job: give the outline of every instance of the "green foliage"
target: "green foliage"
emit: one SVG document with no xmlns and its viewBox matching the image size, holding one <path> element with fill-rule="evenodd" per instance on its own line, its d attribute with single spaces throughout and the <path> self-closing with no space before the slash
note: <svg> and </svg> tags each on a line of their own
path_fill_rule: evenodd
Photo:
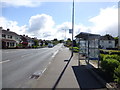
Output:
<svg viewBox="0 0 120 90">
<path fill-rule="evenodd" d="M 114 71 L 114 75 L 115 81 L 119 83 L 120 85 L 120 66 L 119 64 L 118 69 L 117 67 Z"/>
<path fill-rule="evenodd" d="M 69 47 L 72 46 L 72 41 L 68 40 L 67 40 L 65 44 L 65 46 Z"/>
<path fill-rule="evenodd" d="M 32 46 L 32 48 L 37 48 L 39 46 Z"/>
<path fill-rule="evenodd" d="M 54 45 L 56 45 L 60 42 L 58 41 L 53 41 L 52 44 Z"/>
<path fill-rule="evenodd" d="M 38 44 L 38 40 L 34 40 L 35 47 L 36 46 L 40 45 Z"/>
<path fill-rule="evenodd" d="M 106 54 L 100 54 L 100 60 L 103 61 L 103 59 L 105 55 Z"/>
<path fill-rule="evenodd" d="M 113 76 L 115 68 L 117 68 L 119 65 L 119 61 L 118 61 L 115 59 L 110 58 L 108 59 L 103 59 L 102 63 L 101 61 L 101 66 L 104 71 L 105 69 L 105 73 L 106 72 L 112 76 Z"/>
<path fill-rule="evenodd" d="M 105 54 L 116 55 L 114 54 L 119 55 L 120 55 L 120 50 L 108 50 L 100 49 L 101 54 Z"/>
<path fill-rule="evenodd" d="M 17 44 L 18 47 L 22 47 L 22 44 Z"/>
<path fill-rule="evenodd" d="M 116 55 L 104 55 L 103 60 L 108 59 L 114 59 L 120 62 L 120 56 Z"/>
<path fill-rule="evenodd" d="M 79 47 L 73 47 L 73 52 L 79 52 Z M 70 50 L 72 50 L 72 47 L 69 47 Z"/>
</svg>

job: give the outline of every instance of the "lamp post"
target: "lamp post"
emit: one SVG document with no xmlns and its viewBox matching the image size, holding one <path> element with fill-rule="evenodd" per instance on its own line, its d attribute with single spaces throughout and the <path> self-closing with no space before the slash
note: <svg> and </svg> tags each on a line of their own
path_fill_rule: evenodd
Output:
<svg viewBox="0 0 120 90">
<path fill-rule="evenodd" d="M 72 18 L 72 53 L 71 58 L 73 55 L 73 42 L 74 30 L 74 0 L 73 1 L 73 5 Z"/>
</svg>

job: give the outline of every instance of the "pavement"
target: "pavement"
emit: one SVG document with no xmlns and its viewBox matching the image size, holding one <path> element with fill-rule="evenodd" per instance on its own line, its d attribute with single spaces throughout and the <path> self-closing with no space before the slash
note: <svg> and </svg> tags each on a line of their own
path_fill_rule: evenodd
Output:
<svg viewBox="0 0 120 90">
<path fill-rule="evenodd" d="M 97 75 L 93 75 L 94 73 L 92 72 L 91 74 L 91 68 L 94 68 L 89 65 L 87 65 L 87 64 L 84 60 L 80 60 L 80 65 L 78 65 L 78 57 L 77 53 L 74 53 L 72 60 L 71 58 L 70 60 L 71 52 L 68 48 L 62 47 L 53 59 L 51 63 L 49 64 L 47 68 L 44 72 L 41 77 L 40 77 L 36 80 L 34 80 L 31 84 L 29 88 L 48 88 L 54 90 L 57 88 L 64 88 L 68 89 L 73 88 L 79 90 L 107 90 L 106 85 L 106 83 L 101 83 L 101 80 L 98 80 L 101 78 L 97 78 L 96 79 Z"/>
</svg>

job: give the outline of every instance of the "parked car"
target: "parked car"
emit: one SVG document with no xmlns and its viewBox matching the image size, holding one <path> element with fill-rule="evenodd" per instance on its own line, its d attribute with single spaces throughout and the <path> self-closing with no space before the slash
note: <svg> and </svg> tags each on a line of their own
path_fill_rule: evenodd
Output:
<svg viewBox="0 0 120 90">
<path fill-rule="evenodd" d="M 53 46 L 52 42 L 51 44 L 50 42 L 48 45 L 49 48 L 52 48 Z"/>
</svg>

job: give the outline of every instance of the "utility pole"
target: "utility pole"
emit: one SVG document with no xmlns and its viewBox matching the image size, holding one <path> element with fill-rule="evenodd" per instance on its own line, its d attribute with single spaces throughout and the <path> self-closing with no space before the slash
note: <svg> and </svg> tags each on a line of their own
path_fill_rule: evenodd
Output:
<svg viewBox="0 0 120 90">
<path fill-rule="evenodd" d="M 73 0 L 73 4 L 72 15 L 72 55 L 70 56 L 73 56 L 73 43 L 74 31 L 74 0 Z"/>
</svg>

